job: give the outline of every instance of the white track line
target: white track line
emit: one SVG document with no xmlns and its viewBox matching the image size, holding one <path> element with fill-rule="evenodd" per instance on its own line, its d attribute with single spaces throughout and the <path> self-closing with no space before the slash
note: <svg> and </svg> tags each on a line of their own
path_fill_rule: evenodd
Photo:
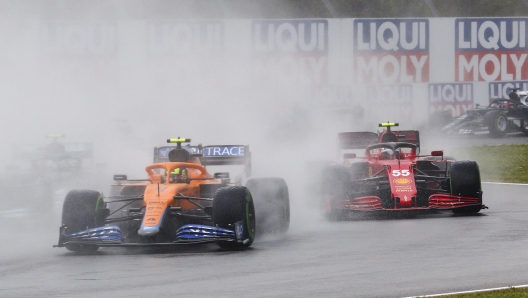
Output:
<svg viewBox="0 0 528 298">
<path fill-rule="evenodd" d="M 483 182 L 481 183 L 489 184 L 506 185 L 515 185 L 524 186 L 528 186 L 528 184 L 518 183 L 510 183 L 494 182 Z"/>
<path fill-rule="evenodd" d="M 468 291 L 455 292 L 447 293 L 440 294 L 426 295 L 413 296 L 405 297 L 402 298 L 412 298 L 431 297 L 435 297 L 451 295 L 464 294 L 470 293 L 485 292 L 492 291 L 509 289 L 518 288 L 524 288 L 528 287 L 528 285 L 517 285 L 519 286 L 514 286 L 495 288 Z"/>
<path fill-rule="evenodd" d="M 414 296 L 404 297 L 402 298 L 408 298 L 435 297 L 452 295 L 463 294 L 471 293 L 484 292 L 500 290 L 503 290 L 513 288 L 524 288 L 528 287 L 528 285 L 517 285 L 519 286 L 514 286 L 495 288 L 477 290 L 467 291 L 455 292 L 439 294 Z M 490 184 L 507 185 L 511 185 L 528 186 L 528 184 L 515 183 L 511 183 L 489 182 L 483 182 L 481 183 Z"/>
</svg>

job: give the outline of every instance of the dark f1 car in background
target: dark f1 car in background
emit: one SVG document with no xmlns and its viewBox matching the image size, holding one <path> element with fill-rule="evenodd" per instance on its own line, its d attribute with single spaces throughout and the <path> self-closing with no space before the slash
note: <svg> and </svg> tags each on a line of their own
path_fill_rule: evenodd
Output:
<svg viewBox="0 0 528 298">
<path fill-rule="evenodd" d="M 321 205 L 324 215 L 333 220 L 345 218 L 349 213 L 384 211 L 451 210 L 457 214 L 467 214 L 476 213 L 485 207 L 482 203 L 482 194 L 479 167 L 475 161 L 455 161 L 445 158 L 442 151 L 432 151 L 430 155 L 419 155 L 419 131 L 391 132 L 391 126 L 397 126 L 397 123 L 382 123 L 387 130 L 381 134 L 365 132 L 347 132 L 339 134 L 339 145 L 343 153 L 343 165 L 329 165 L 324 171 L 321 190 L 323 194 Z M 357 157 L 355 153 L 346 152 L 347 150 L 365 148 L 364 158 Z M 400 142 L 404 137 L 409 142 Z"/>
<path fill-rule="evenodd" d="M 487 107 L 480 107 L 478 106 L 474 109 L 469 110 L 464 114 L 452 120 L 447 124 L 441 128 L 442 132 L 448 134 L 466 135 L 471 134 L 488 133 L 492 136 L 497 137 L 501 137 L 511 132 L 520 132 L 528 133 L 528 91 L 521 91 L 515 87 L 509 94 L 509 99 L 493 99 Z M 434 118 L 440 116 L 440 114 L 430 116 Z"/>
<path fill-rule="evenodd" d="M 0 216 L 25 217 L 30 213 L 34 215 L 51 215 L 55 204 L 55 196 L 56 192 L 80 174 L 83 161 L 92 160 L 92 148 L 91 143 L 62 143 L 57 140 L 65 136 L 61 134 L 49 134 L 45 137 L 52 139 L 47 145 L 41 144 L 21 144 L 13 145 L 12 163 L 7 167 L 7 171 L 0 180 L 0 188 L 2 195 L 0 207 Z"/>
<path fill-rule="evenodd" d="M 41 173 L 46 175 L 51 179 L 65 181 L 76 175 L 81 171 L 84 162 L 90 164 L 85 166 L 91 166 L 93 156 L 92 143 L 63 143 L 58 141 L 59 138 L 64 138 L 64 134 L 48 134 L 47 137 L 53 140 L 45 146 L 32 144 L 22 144 L 14 146 L 14 158 L 18 160 L 25 160 L 30 162 L 31 166 L 31 171 Z"/>
<path fill-rule="evenodd" d="M 103 246 L 174 245 L 178 244 L 217 243 L 221 248 L 242 249 L 251 246 L 257 233 L 270 232 L 286 232 L 289 225 L 289 204 L 288 189 L 284 180 L 280 178 L 251 178 L 244 187 L 240 176 L 232 183 L 228 172 L 209 173 L 205 167 L 225 165 L 244 165 L 244 175 L 249 176 L 251 171 L 251 157 L 248 146 L 231 145 L 211 146 L 182 146 L 182 143 L 189 143 L 190 139 L 177 138 L 167 140 L 177 146 L 156 147 L 154 151 L 154 163 L 146 167 L 148 178 L 144 180 L 127 180 L 126 175 L 115 175 L 116 185 L 112 186 L 111 195 L 107 197 L 96 191 L 82 190 L 69 191 L 64 203 L 58 247 L 65 247 L 70 250 L 80 252 L 93 251 Z"/>
</svg>

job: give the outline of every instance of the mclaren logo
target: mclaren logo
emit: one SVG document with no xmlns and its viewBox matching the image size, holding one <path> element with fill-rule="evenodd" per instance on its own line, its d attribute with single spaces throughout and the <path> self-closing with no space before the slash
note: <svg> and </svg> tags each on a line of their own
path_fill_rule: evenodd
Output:
<svg viewBox="0 0 528 298">
<path fill-rule="evenodd" d="M 412 181 L 411 179 L 405 178 L 396 178 L 398 179 L 394 179 L 393 182 L 398 185 L 407 185 L 411 183 Z"/>
</svg>

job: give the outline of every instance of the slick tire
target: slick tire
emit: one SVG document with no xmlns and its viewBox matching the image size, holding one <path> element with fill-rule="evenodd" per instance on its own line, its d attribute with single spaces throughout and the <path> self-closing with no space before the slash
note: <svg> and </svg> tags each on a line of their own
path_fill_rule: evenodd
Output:
<svg viewBox="0 0 528 298">
<path fill-rule="evenodd" d="M 453 213 L 458 214 L 470 214 L 477 213 L 481 210 L 482 204 L 482 192 L 480 174 L 478 164 L 473 161 L 459 161 L 451 164 L 449 175 L 450 181 L 451 194 L 461 196 L 476 197 L 480 199 L 480 204 L 473 206 L 464 207 L 453 209 Z"/>
<path fill-rule="evenodd" d="M 491 136 L 496 137 L 502 137 L 506 135 L 510 128 L 509 120 L 508 120 L 506 115 L 503 111 L 499 110 L 488 111 L 484 116 L 484 122 L 488 127 L 489 132 Z"/>
<path fill-rule="evenodd" d="M 256 222 L 257 232 L 259 236 L 267 234 L 283 234 L 288 231 L 290 222 L 290 212 L 289 193 L 287 185 L 284 179 L 280 178 L 269 177 L 267 178 L 257 178 L 251 179 L 247 182 L 246 186 L 250 191 L 254 201 L 256 213 Z"/>
<path fill-rule="evenodd" d="M 213 205 L 212 216 L 214 225 L 225 229 L 234 230 L 234 224 L 242 220 L 244 228 L 244 233 L 243 238 L 247 240 L 246 243 L 241 243 L 233 241 L 221 241 L 217 244 L 222 248 L 236 250 L 244 249 L 251 246 L 255 238 L 256 219 L 255 218 L 255 208 L 251 193 L 245 186 L 230 186 L 220 188 L 217 190 L 213 199 Z"/>
<path fill-rule="evenodd" d="M 103 226 L 105 221 L 104 214 L 104 202 L 101 194 L 97 191 L 85 190 L 71 190 L 66 196 L 63 204 L 62 221 L 62 225 L 66 227 L 66 234 L 70 234 L 92 228 Z M 71 251 L 84 253 L 96 251 L 99 247 L 94 245 L 70 244 L 67 244 L 66 248 Z"/>
</svg>

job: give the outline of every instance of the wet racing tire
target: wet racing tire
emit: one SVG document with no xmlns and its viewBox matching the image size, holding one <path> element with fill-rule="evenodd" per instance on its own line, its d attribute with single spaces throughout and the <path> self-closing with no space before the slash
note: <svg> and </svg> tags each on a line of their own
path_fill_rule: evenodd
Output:
<svg viewBox="0 0 528 298">
<path fill-rule="evenodd" d="M 218 242 L 219 246 L 226 249 L 244 249 L 251 246 L 255 238 L 255 228 L 256 224 L 255 213 L 255 209 L 251 193 L 246 187 L 240 186 L 221 187 L 217 190 L 213 199 L 213 208 L 212 210 L 213 224 L 219 227 L 231 230 L 235 230 L 234 223 L 242 221 L 244 226 L 243 238 L 238 240 L 244 242 L 230 241 L 222 241 Z"/>
<path fill-rule="evenodd" d="M 473 161 L 459 161 L 451 164 L 449 176 L 451 187 L 451 195 L 474 197 L 479 198 L 481 202 L 482 196 L 482 192 L 480 174 L 478 164 Z M 458 214 L 469 214 L 478 213 L 482 207 L 482 203 L 480 203 L 477 205 L 464 207 L 453 209 L 453 213 Z"/>
<path fill-rule="evenodd" d="M 65 229 L 66 234 L 70 234 L 92 228 L 103 226 L 105 221 L 103 209 L 105 204 L 101 195 L 98 191 L 84 190 L 72 190 L 66 195 L 63 206 L 62 219 L 62 225 L 67 228 Z M 96 251 L 99 247 L 94 245 L 78 244 L 66 244 L 65 246 L 68 250 L 81 253 Z"/>
<path fill-rule="evenodd" d="M 284 179 L 280 178 L 269 177 L 267 178 L 257 178 L 251 179 L 247 182 L 246 186 L 250 191 L 254 201 L 256 213 L 256 225 L 258 235 L 273 234 L 282 234 L 287 232 L 290 222 L 290 214 L 289 193 L 287 185 Z"/>
<path fill-rule="evenodd" d="M 510 127 L 509 122 L 506 115 L 503 111 L 499 110 L 488 111 L 484 116 L 484 122 L 488 127 L 489 132 L 491 136 L 496 137 L 501 137 L 505 136 L 508 131 Z"/>
</svg>

